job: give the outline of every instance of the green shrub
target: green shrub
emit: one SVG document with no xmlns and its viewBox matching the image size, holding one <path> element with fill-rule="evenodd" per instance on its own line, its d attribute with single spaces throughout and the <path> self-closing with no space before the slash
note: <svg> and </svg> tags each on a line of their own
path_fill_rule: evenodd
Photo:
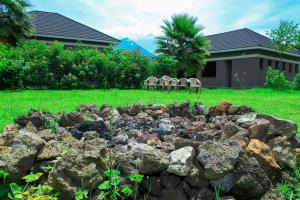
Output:
<svg viewBox="0 0 300 200">
<path fill-rule="evenodd" d="M 17 47 L 13 47 L 0 44 L 0 89 L 19 88 L 39 88 L 62 89 L 66 89 L 103 88 L 140 88 L 144 79 L 152 73 L 153 69 L 153 62 L 150 58 L 143 56 L 137 52 L 114 51 L 111 47 L 106 49 L 102 52 L 95 48 L 86 48 L 79 44 L 74 49 L 65 49 L 63 43 L 55 42 L 50 45 L 37 41 L 23 41 L 19 43 Z"/>
<path fill-rule="evenodd" d="M 282 71 L 272 69 L 271 67 L 268 67 L 267 72 L 265 84 L 266 87 L 272 88 L 278 90 L 289 89 L 291 88 L 291 84 L 286 78 Z"/>
<path fill-rule="evenodd" d="M 300 90 L 300 73 L 298 73 L 295 77 L 293 83 L 293 88 L 296 90 Z"/>
<path fill-rule="evenodd" d="M 171 77 L 176 77 L 177 64 L 177 60 L 174 57 L 166 55 L 161 55 L 156 58 L 156 59 L 154 75 L 158 76 L 156 77 L 161 77 L 165 75 L 167 75 Z"/>
</svg>

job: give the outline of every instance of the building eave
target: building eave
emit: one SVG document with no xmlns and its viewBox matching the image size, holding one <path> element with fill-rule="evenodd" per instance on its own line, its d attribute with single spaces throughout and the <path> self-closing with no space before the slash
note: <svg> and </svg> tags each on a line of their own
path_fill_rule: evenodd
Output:
<svg viewBox="0 0 300 200">
<path fill-rule="evenodd" d="M 100 40 L 86 39 L 82 38 L 68 37 L 56 36 L 52 35 L 36 34 L 32 34 L 32 37 L 44 37 L 46 38 L 61 39 L 73 40 L 80 41 L 84 41 L 91 42 L 104 43 L 116 45 L 119 44 L 120 41 L 116 42 L 118 41 L 112 41 Z"/>
<path fill-rule="evenodd" d="M 249 48 L 244 48 L 230 49 L 215 51 L 209 51 L 210 54 L 224 53 L 231 52 L 239 51 L 256 50 L 262 50 L 269 51 L 280 54 L 292 56 L 299 58 L 300 58 L 300 55 L 292 53 L 286 52 L 281 52 L 277 50 L 269 48 L 263 47 L 247 47 Z"/>
</svg>

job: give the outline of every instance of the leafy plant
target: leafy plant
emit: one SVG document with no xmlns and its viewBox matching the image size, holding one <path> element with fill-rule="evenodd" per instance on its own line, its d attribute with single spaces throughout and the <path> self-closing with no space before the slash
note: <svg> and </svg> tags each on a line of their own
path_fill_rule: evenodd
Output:
<svg viewBox="0 0 300 200">
<path fill-rule="evenodd" d="M 142 181 L 143 179 L 143 175 L 136 173 L 132 174 L 128 177 L 131 182 L 135 184 L 135 188 L 133 190 L 131 187 L 127 186 L 121 186 L 122 180 L 121 182 L 120 172 L 119 170 L 109 169 L 104 172 L 104 174 L 108 179 L 99 185 L 98 188 L 99 189 L 104 192 L 101 192 L 99 198 L 101 199 L 105 199 L 116 200 L 119 198 L 125 199 L 126 198 L 133 195 L 134 193 L 134 199 L 136 199 L 137 198 L 138 186 Z"/>
<path fill-rule="evenodd" d="M 270 88 L 278 90 L 289 89 L 291 88 L 291 84 L 290 83 L 286 78 L 285 76 L 281 71 L 272 69 L 272 67 L 268 67 L 267 69 L 267 73 L 265 82 L 265 86 Z"/>
<path fill-rule="evenodd" d="M 0 169 L 0 179 L 2 179 L 2 185 L 0 185 L 0 198 L 4 197 L 8 194 L 9 190 L 9 186 L 6 183 L 6 178 L 10 175 L 6 170 L 2 169 Z"/>
<path fill-rule="evenodd" d="M 120 180 L 120 171 L 118 170 L 109 169 L 104 172 L 104 174 L 107 178 L 108 177 L 109 180 L 104 181 L 103 183 L 98 186 L 98 189 L 106 191 L 104 192 L 104 196 L 112 200 L 117 200 L 120 196 L 119 189 L 118 187 L 121 181 Z"/>
<path fill-rule="evenodd" d="M 284 183 L 279 184 L 277 187 L 278 192 L 282 194 L 284 196 L 290 200 L 293 200 L 293 193 L 292 189 L 288 183 L 284 182 Z"/>
<path fill-rule="evenodd" d="M 138 184 L 140 184 L 143 180 L 143 178 L 144 176 L 140 174 L 136 173 L 129 175 L 129 177 L 130 181 L 134 183 L 135 186 L 134 191 L 135 192 L 134 199 L 137 199 L 138 188 Z M 132 191 L 131 193 L 133 193 Z"/>
<path fill-rule="evenodd" d="M 296 90 L 300 90 L 300 73 L 298 73 L 295 77 L 293 83 L 293 88 Z"/>
<path fill-rule="evenodd" d="M 79 188 L 76 192 L 75 196 L 75 200 L 83 200 L 88 199 L 88 195 L 89 191 L 90 190 L 84 189 Z"/>
</svg>

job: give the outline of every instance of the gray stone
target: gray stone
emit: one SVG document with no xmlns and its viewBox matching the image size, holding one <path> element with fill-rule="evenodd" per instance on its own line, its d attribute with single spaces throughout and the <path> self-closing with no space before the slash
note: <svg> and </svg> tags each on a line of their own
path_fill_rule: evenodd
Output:
<svg viewBox="0 0 300 200">
<path fill-rule="evenodd" d="M 38 152 L 44 147 L 46 142 L 41 138 L 37 134 L 25 131 L 26 130 L 21 130 L 18 134 L 12 133 L 8 133 L 3 136 L 5 142 L 5 146 L 0 146 L 0 161 L 5 169 L 11 174 L 15 175 L 7 177 L 12 181 L 18 181 L 31 169 L 34 164 L 35 159 Z"/>
<path fill-rule="evenodd" d="M 233 105 L 235 106 L 230 106 L 230 108 L 228 110 L 228 114 L 233 115 L 244 115 L 244 114 L 253 112 L 255 111 L 251 108 L 247 106 L 241 105 Z"/>
<path fill-rule="evenodd" d="M 288 139 L 292 138 L 296 136 L 297 128 L 297 126 L 295 122 L 289 120 L 285 120 L 272 116 L 264 114 L 259 114 L 258 117 L 261 118 L 267 119 L 271 124 L 271 134 L 275 136 L 278 135 L 284 136 Z"/>
<path fill-rule="evenodd" d="M 286 200 L 286 198 L 278 192 L 275 188 L 271 188 L 266 194 L 262 196 L 259 200 Z"/>
<path fill-rule="evenodd" d="M 226 123 L 224 129 L 223 136 L 222 134 L 222 139 L 227 139 L 234 135 L 235 134 L 240 130 L 238 128 L 235 124 L 231 123 Z"/>
<path fill-rule="evenodd" d="M 236 123 L 241 124 L 249 124 L 254 123 L 255 118 L 256 120 L 257 114 L 255 113 L 249 113 L 242 115 L 236 122 Z"/>
<path fill-rule="evenodd" d="M 185 194 L 181 191 L 176 189 L 163 189 L 161 195 L 159 199 L 162 200 L 187 200 L 187 198 Z"/>
<path fill-rule="evenodd" d="M 174 126 L 170 120 L 168 119 L 160 119 L 159 122 L 159 130 L 163 133 L 169 133 L 174 130 L 175 127 Z"/>
<path fill-rule="evenodd" d="M 279 137 L 281 136 L 269 140 L 268 144 L 277 162 L 282 166 L 287 166 L 291 168 L 295 168 L 296 166 L 296 158 L 293 153 L 292 149 L 291 144 L 287 139 L 286 137 Z"/>
<path fill-rule="evenodd" d="M 146 189 L 146 191 L 155 196 L 159 196 L 161 191 L 161 184 L 160 179 L 154 176 L 149 176 L 151 177 L 145 177 L 142 182 L 142 184 L 141 184 L 144 189 Z"/>
<path fill-rule="evenodd" d="M 249 135 L 251 139 L 258 139 L 265 142 L 268 138 L 269 133 L 271 124 L 268 120 L 259 118 L 254 121 L 254 124 L 249 127 L 250 134 Z"/>
<path fill-rule="evenodd" d="M 169 163 L 169 159 L 168 155 L 164 152 L 160 150 L 158 150 L 153 147 L 146 144 L 138 144 L 134 145 L 131 151 L 135 157 L 139 158 L 142 162 L 138 163 L 138 168 L 141 173 L 146 174 L 151 174 L 163 171 L 167 168 Z"/>
<path fill-rule="evenodd" d="M 40 161 L 58 158 L 64 150 L 68 150 L 68 148 L 69 146 L 65 144 L 64 143 L 59 141 L 51 140 L 45 146 L 39 153 L 37 156 L 37 160 Z"/>
<path fill-rule="evenodd" d="M 168 189 L 173 189 L 177 187 L 181 180 L 180 177 L 177 176 L 166 172 L 167 171 L 165 171 L 161 173 L 159 178 L 160 180 L 161 185 L 165 188 Z"/>
<path fill-rule="evenodd" d="M 84 188 L 95 189 L 103 180 L 100 171 L 105 171 L 107 168 L 109 159 L 108 154 L 108 150 L 105 146 L 105 141 L 99 138 L 94 139 L 86 141 L 84 146 L 83 151 L 79 150 L 71 149 L 60 159 L 56 162 L 52 170 L 49 175 L 48 183 L 55 188 L 55 190 L 61 193 L 61 198 L 65 200 L 69 200 L 74 199 L 76 192 L 77 188 Z"/>
<path fill-rule="evenodd" d="M 170 153 L 170 160 L 169 165 L 167 169 L 167 172 L 172 173 L 179 176 L 186 176 L 189 172 L 192 167 L 193 161 L 195 154 L 193 147 L 189 146 L 179 149 L 174 151 Z"/>
<path fill-rule="evenodd" d="M 200 166 L 198 167 L 193 166 L 188 175 L 186 176 L 185 181 L 189 183 L 192 187 L 196 187 L 200 188 L 207 187 L 209 185 L 209 181 L 205 178 L 204 173 L 204 171 Z"/>
<path fill-rule="evenodd" d="M 65 114 L 61 117 L 59 121 L 59 125 L 63 127 L 71 127 L 75 126 L 75 125 L 83 122 L 84 121 L 82 117 L 81 117 L 79 113 L 75 112 L 70 112 L 72 113 Z"/>
<path fill-rule="evenodd" d="M 236 198 L 241 199 L 250 199 L 259 198 L 265 194 L 270 188 L 271 184 L 271 182 L 264 170 L 262 169 L 256 159 L 252 157 L 248 157 L 247 155 L 241 155 L 236 166 L 234 171 L 235 181 L 234 186 L 232 190 L 232 192 Z"/>
<path fill-rule="evenodd" d="M 234 197 L 230 196 L 224 196 L 220 197 L 220 200 L 236 200 Z"/>
<path fill-rule="evenodd" d="M 201 188 L 203 189 L 198 189 L 197 191 L 193 192 L 192 197 L 191 195 L 190 200 L 215 200 L 215 195 L 210 189 L 206 188 Z"/>
<path fill-rule="evenodd" d="M 238 157 L 242 150 L 239 142 L 227 140 L 223 142 L 213 141 L 209 141 L 203 142 L 199 147 L 199 151 L 198 149 L 199 154 L 197 158 L 204 168 L 204 174 L 207 179 L 219 179 L 226 175 L 227 174 L 233 171 L 235 165 Z"/>
<path fill-rule="evenodd" d="M 195 152 L 199 151 L 198 150 L 198 148 L 201 143 L 197 141 L 189 140 L 191 139 L 186 139 L 178 137 L 179 138 L 176 138 L 174 142 L 175 148 L 176 150 L 184 147 L 190 146 L 194 148 Z"/>
<path fill-rule="evenodd" d="M 211 181 L 212 188 L 213 187 L 215 183 L 219 188 L 222 194 L 228 194 L 231 189 L 233 188 L 234 184 L 234 175 L 231 173 L 224 176 L 224 177 L 216 181 Z"/>
<path fill-rule="evenodd" d="M 55 133 L 52 133 L 54 132 L 50 129 L 46 129 L 41 131 L 40 131 L 37 133 L 40 137 L 46 141 L 54 140 L 55 138 Z"/>
<path fill-rule="evenodd" d="M 83 136 L 85 140 L 91 140 L 99 137 L 99 133 L 98 133 L 95 131 L 88 131 L 84 133 Z"/>
<path fill-rule="evenodd" d="M 121 134 L 115 137 L 115 142 L 118 144 L 123 144 L 123 145 L 127 144 L 128 140 L 128 135 L 126 134 Z"/>
</svg>

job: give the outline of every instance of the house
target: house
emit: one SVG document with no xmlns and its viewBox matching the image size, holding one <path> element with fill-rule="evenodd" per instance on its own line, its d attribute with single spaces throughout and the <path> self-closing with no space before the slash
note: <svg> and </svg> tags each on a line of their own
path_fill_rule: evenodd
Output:
<svg viewBox="0 0 300 200">
<path fill-rule="evenodd" d="M 242 87 L 248 87 L 263 86 L 265 79 L 267 66 L 271 66 L 275 69 L 282 70 L 286 76 L 288 80 L 292 80 L 299 71 L 300 56 L 300 52 L 295 50 L 291 52 L 285 52 L 283 53 L 273 48 L 272 43 L 270 39 L 260 34 L 249 29 L 248 28 L 222 33 L 207 36 L 207 38 L 210 42 L 211 46 L 209 51 L 210 55 L 207 59 L 207 63 L 204 70 L 198 74 L 198 78 L 202 81 L 204 87 L 231 87 L 235 88 Z"/>
<path fill-rule="evenodd" d="M 120 44 L 117 45 L 112 48 L 117 49 L 122 49 L 128 51 L 137 51 L 141 54 L 149 57 L 150 58 L 155 58 L 156 56 L 156 55 L 150 52 L 144 48 L 140 46 L 140 45 L 133 41 L 128 38 L 124 38 L 119 41 L 121 41 Z"/>
<path fill-rule="evenodd" d="M 29 39 L 34 39 L 44 41 L 48 43 L 55 41 L 63 42 L 66 47 L 74 47 L 78 41 L 83 42 L 84 46 L 91 47 L 95 47 L 101 49 L 110 45 L 115 45 L 119 44 L 119 40 L 92 28 L 80 23 L 60 14 L 51 12 L 37 11 L 30 12 L 32 19 L 33 24 L 35 31 Z"/>
</svg>

